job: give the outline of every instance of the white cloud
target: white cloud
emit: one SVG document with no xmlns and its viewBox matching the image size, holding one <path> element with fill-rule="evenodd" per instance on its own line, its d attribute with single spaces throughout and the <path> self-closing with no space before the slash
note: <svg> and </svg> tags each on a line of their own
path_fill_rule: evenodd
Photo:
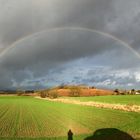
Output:
<svg viewBox="0 0 140 140">
<path fill-rule="evenodd" d="M 135 77 L 138 82 L 140 82 L 140 72 L 135 72 Z"/>
</svg>

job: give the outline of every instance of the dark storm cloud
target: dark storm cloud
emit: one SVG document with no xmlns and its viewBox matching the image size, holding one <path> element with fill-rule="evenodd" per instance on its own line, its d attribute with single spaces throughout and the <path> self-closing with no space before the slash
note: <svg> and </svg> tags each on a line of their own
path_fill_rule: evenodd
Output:
<svg viewBox="0 0 140 140">
<path fill-rule="evenodd" d="M 108 48 L 110 48 L 109 45 L 115 43 L 115 41 L 100 35 L 87 32 L 79 31 L 70 31 L 66 29 L 67 30 L 60 30 L 52 32 L 47 32 L 42 34 L 38 36 L 29 38 L 24 41 L 20 42 L 17 44 L 6 53 L 1 58 L 0 66 L 5 68 L 6 69 L 5 73 L 10 73 L 11 75 L 10 79 L 16 80 L 16 82 L 19 82 L 25 80 L 26 78 L 30 78 L 42 76 L 49 73 L 54 72 L 54 68 L 58 70 L 60 72 L 62 66 L 69 62 L 82 58 L 96 55 L 96 54 L 104 52 Z M 64 71 L 65 67 L 63 67 Z"/>
<path fill-rule="evenodd" d="M 0 51 L 9 46 L 16 41 L 28 35 L 34 34 L 36 32 L 58 27 L 82 27 L 94 29 L 109 33 L 129 43 L 138 53 L 140 50 L 139 44 L 140 28 L 139 29 L 140 22 L 140 1 L 138 0 L 93 0 L 77 0 L 73 1 L 65 0 L 28 0 L 0 0 Z M 1 77 L 0 84 L 0 88 L 8 86 L 11 87 L 15 82 L 20 84 L 29 79 L 33 80 L 35 78 L 42 77 L 56 72 L 53 71 L 63 72 L 67 68 L 66 63 L 83 58 L 88 58 L 87 61 L 94 61 L 94 57 L 96 57 L 96 63 L 99 62 L 103 65 L 108 65 L 118 68 L 116 69 L 125 68 L 129 69 L 132 67 L 138 67 L 139 63 L 139 59 L 128 49 L 122 49 L 122 45 L 111 39 L 110 38 L 93 33 L 86 32 L 65 30 L 65 31 L 46 32 L 26 39 L 24 41 L 17 43 L 15 48 L 9 50 L 0 61 L 0 73 Z M 93 64 L 88 62 L 87 65 Z M 104 56 L 108 54 L 108 57 Z M 24 87 L 23 83 L 21 87 Z"/>
<path fill-rule="evenodd" d="M 82 58 L 91 57 L 91 62 L 95 59 L 91 56 L 94 56 L 101 54 L 99 55 L 100 57 L 103 52 L 104 58 L 106 55 L 108 62 L 112 63 L 117 60 L 121 58 L 123 62 L 122 64 L 128 65 L 131 66 L 135 62 L 131 63 L 126 61 L 130 59 L 128 58 L 133 58 L 138 64 L 137 60 L 139 60 L 135 54 L 129 50 L 130 49 L 124 47 L 121 43 L 117 43 L 117 42 L 105 36 L 100 35 L 100 34 L 88 32 L 84 32 L 79 30 L 72 30 L 74 31 L 67 29 L 63 30 L 55 30 L 51 32 L 45 32 L 41 34 L 31 37 L 28 38 L 23 41 L 18 42 L 20 43 L 15 44 L 15 46 L 6 52 L 1 58 L 1 65 L 7 67 L 11 69 L 15 69 L 21 70 L 32 67 L 36 66 L 38 63 L 38 67 L 45 64 L 46 63 L 48 67 L 65 63 L 69 61 L 70 61 Z M 110 54 L 114 54 L 113 58 Z M 120 55 L 117 58 L 116 55 Z M 127 57 L 126 57 L 127 55 L 132 57 Z M 109 60 L 108 61 L 109 56 L 111 59 Z M 121 64 L 118 60 L 118 64 Z M 102 62 L 105 63 L 105 60 Z M 111 61 L 112 58 L 113 61 Z"/>
<path fill-rule="evenodd" d="M 3 44 L 9 44 L 21 38 L 26 35 L 42 30 L 55 27 L 72 26 L 80 26 L 103 31 L 108 32 L 117 36 L 118 38 L 126 40 L 130 43 L 134 43 L 136 38 L 137 40 L 139 33 L 140 15 L 140 4 L 139 0 L 122 0 L 124 1 L 118 0 L 80 0 L 76 0 L 72 2 L 68 0 L 62 0 L 58 2 L 57 0 L 47 0 L 49 1 L 43 0 L 38 1 L 36 0 L 18 0 L 6 1 L 1 0 L 0 3 L 1 8 L 0 21 L 0 33 Z M 138 44 L 134 45 L 137 46 Z"/>
</svg>

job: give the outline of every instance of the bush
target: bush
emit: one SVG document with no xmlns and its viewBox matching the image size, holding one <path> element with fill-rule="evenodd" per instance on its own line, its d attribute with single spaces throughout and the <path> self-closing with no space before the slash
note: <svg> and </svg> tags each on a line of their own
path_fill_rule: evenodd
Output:
<svg viewBox="0 0 140 140">
<path fill-rule="evenodd" d="M 46 98 L 47 96 L 46 92 L 42 91 L 40 93 L 40 97 L 42 98 Z"/>
<path fill-rule="evenodd" d="M 131 92 L 132 95 L 135 95 L 136 93 L 135 89 L 132 89 Z"/>
<path fill-rule="evenodd" d="M 118 89 L 115 89 L 114 91 L 116 95 L 119 95 L 120 94 Z"/>
<path fill-rule="evenodd" d="M 53 99 L 58 98 L 58 93 L 54 91 L 52 91 L 49 95 L 50 98 Z"/>
<path fill-rule="evenodd" d="M 17 96 L 22 96 L 24 94 L 20 92 L 19 93 L 18 91 Z"/>
<path fill-rule="evenodd" d="M 71 87 L 70 90 L 70 94 L 68 94 L 72 97 L 79 97 L 81 93 L 81 91 L 79 87 L 73 86 L 75 87 Z"/>
<path fill-rule="evenodd" d="M 25 93 L 21 90 L 17 90 L 16 92 L 17 96 L 21 96 Z"/>
</svg>

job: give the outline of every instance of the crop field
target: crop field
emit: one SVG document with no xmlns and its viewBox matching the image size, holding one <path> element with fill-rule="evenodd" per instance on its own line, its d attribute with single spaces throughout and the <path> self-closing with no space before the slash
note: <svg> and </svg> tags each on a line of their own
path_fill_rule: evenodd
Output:
<svg viewBox="0 0 140 140">
<path fill-rule="evenodd" d="M 121 111 L 108 109 L 101 109 L 93 107 L 83 106 L 71 104 L 66 104 L 57 102 L 53 102 L 44 100 L 36 99 L 34 97 L 10 96 L 12 97 L 5 96 L 1 96 L 0 99 L 0 140 L 58 140 L 67 140 L 67 133 L 69 129 L 72 129 L 74 136 L 74 140 L 82 140 L 86 137 L 91 135 L 96 130 L 103 128 L 116 128 L 123 131 L 128 133 L 135 138 L 140 138 L 140 113 L 128 112 Z"/>
<path fill-rule="evenodd" d="M 106 103 L 120 104 L 133 105 L 140 105 L 140 95 L 119 95 L 115 96 L 116 95 L 112 96 L 101 96 L 85 97 L 69 97 L 68 99 L 78 100 L 82 102 L 85 102 L 92 101 Z"/>
</svg>

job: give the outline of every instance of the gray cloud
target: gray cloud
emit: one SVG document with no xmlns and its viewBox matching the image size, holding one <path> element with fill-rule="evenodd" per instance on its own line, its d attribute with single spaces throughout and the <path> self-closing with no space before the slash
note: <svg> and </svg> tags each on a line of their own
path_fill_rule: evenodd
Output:
<svg viewBox="0 0 140 140">
<path fill-rule="evenodd" d="M 80 76 L 75 79 L 75 84 L 78 80 L 79 81 L 82 83 L 87 84 L 87 83 L 92 86 L 94 86 L 106 88 L 128 88 L 126 89 L 137 88 L 138 90 L 140 82 L 140 81 L 135 72 L 136 71 L 130 70 L 118 70 L 107 67 L 93 67 L 92 69 L 88 69 L 90 70 L 86 73 L 84 74 L 87 75 L 82 78 Z M 136 70 L 139 71 L 139 69 Z"/>
<path fill-rule="evenodd" d="M 123 69 L 128 70 L 138 68 L 140 61 L 129 49 L 123 47 L 123 45 L 107 37 L 95 33 L 80 31 L 72 31 L 68 30 L 61 30 L 43 33 L 35 35 L 15 44 L 15 48 L 10 49 L 0 60 L 0 74 L 1 78 L 0 83 L 0 88 L 13 87 L 15 83 L 19 83 L 19 86 L 24 87 L 28 85 L 32 86 L 37 85 L 35 80 L 45 76 L 48 81 L 52 81 L 56 78 L 48 78 L 51 74 L 57 76 L 66 72 L 68 68 L 71 69 L 70 65 L 84 65 L 85 69 L 93 65 L 99 65 L 112 67 L 119 70 Z M 52 28 L 61 27 L 79 27 L 95 29 L 111 34 L 127 42 L 138 52 L 140 51 L 139 42 L 140 31 L 139 27 L 140 23 L 140 4 L 139 0 L 100 0 L 76 0 L 72 2 L 68 0 L 62 0 L 58 2 L 58 0 L 39 0 L 41 1 L 33 0 L 0 0 L 0 51 L 2 51 L 16 41 L 28 35 L 33 35 L 34 33 Z M 60 80 L 56 80 L 56 84 L 58 82 L 72 81 L 73 79 L 67 76 L 69 78 L 60 78 Z M 114 78 L 107 75 L 103 76 L 105 80 Z M 125 81 L 125 79 L 116 79 L 116 81 Z M 37 82 L 39 87 L 39 84 L 41 88 L 42 82 Z M 99 78 L 95 81 L 102 81 L 104 80 Z M 36 84 L 28 84 L 31 81 Z M 130 80 L 126 78 L 126 82 Z M 80 59 L 86 59 L 83 61 Z M 53 73 L 59 73 L 56 75 Z M 137 85 L 135 81 L 131 83 L 135 83 Z"/>
<path fill-rule="evenodd" d="M 121 39 L 121 38 L 125 40 L 129 43 L 133 43 L 138 38 L 139 32 L 139 28 L 140 20 L 139 22 L 140 5 L 139 0 L 132 0 L 134 1 L 128 0 L 119 1 L 113 0 L 86 0 L 88 1 L 80 0 L 76 0 L 72 2 L 68 0 L 62 0 L 58 2 L 57 0 L 47 0 L 49 1 L 43 0 L 38 1 L 28 0 L 20 0 L 6 1 L 1 0 L 0 3 L 1 8 L 0 17 L 1 21 L 0 24 L 1 36 L 3 43 L 8 45 L 17 40 L 29 34 L 42 30 L 55 27 L 72 26 L 78 26 L 90 28 L 108 32 L 116 36 Z"/>
</svg>

